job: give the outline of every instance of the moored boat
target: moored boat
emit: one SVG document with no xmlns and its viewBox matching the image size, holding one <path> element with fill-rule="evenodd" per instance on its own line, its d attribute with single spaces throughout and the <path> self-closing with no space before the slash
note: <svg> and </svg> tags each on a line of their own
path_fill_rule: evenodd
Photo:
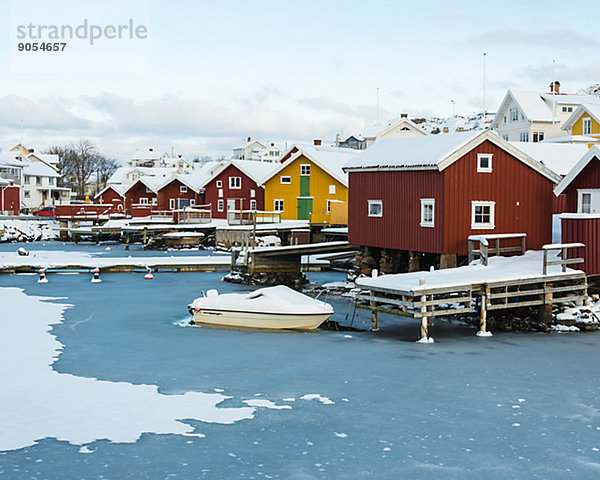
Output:
<svg viewBox="0 0 600 480">
<path fill-rule="evenodd" d="M 193 315 L 193 323 L 234 328 L 264 329 L 271 330 L 313 330 L 317 328 L 331 316 L 334 312 L 331 305 L 303 294 L 283 285 L 262 288 L 250 293 L 234 293 L 220 294 L 215 290 L 209 290 L 205 296 L 195 299 L 188 307 L 189 312 Z"/>
</svg>

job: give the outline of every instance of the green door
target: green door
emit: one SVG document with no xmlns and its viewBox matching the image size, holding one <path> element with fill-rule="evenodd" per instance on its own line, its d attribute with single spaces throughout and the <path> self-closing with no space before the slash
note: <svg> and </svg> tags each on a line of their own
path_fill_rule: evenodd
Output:
<svg viewBox="0 0 600 480">
<path fill-rule="evenodd" d="M 300 176 L 300 192 L 299 196 L 302 197 L 306 197 L 310 196 L 310 176 L 305 175 L 301 175 L 303 176 Z"/>
<path fill-rule="evenodd" d="M 297 198 L 297 220 L 309 220 L 312 212 L 313 198 Z"/>
</svg>

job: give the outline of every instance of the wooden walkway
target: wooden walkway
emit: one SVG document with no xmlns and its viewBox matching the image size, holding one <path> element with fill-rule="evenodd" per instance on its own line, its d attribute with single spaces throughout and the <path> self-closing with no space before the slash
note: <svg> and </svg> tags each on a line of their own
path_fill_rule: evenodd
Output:
<svg viewBox="0 0 600 480">
<path fill-rule="evenodd" d="M 583 259 L 567 259 L 566 249 L 582 246 L 578 244 L 546 245 L 543 252 L 528 252 L 524 255 L 512 257 L 496 257 L 485 260 L 488 265 L 474 264 L 465 267 L 427 272 L 416 272 L 371 278 L 358 278 L 355 283 L 369 293 L 362 293 L 357 299 L 368 301 L 372 312 L 372 329 L 377 331 L 377 313 L 381 305 L 390 305 L 399 309 L 398 313 L 421 320 L 421 339 L 429 339 L 429 329 L 432 317 L 479 312 L 480 316 L 480 327 L 478 335 L 484 336 L 489 335 L 487 331 L 487 311 L 539 306 L 542 321 L 551 322 L 552 305 L 584 300 L 587 296 L 587 278 L 584 272 L 566 268 L 568 264 L 578 263 Z M 548 253 L 551 249 L 564 252 L 561 260 L 548 260 Z"/>
</svg>

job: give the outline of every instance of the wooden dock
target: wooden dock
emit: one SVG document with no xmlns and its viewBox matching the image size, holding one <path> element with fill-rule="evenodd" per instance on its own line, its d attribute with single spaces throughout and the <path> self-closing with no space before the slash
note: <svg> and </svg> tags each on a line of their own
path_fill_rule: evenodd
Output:
<svg viewBox="0 0 600 480">
<path fill-rule="evenodd" d="M 478 335 L 487 337 L 487 312 L 524 307 L 538 307 L 541 321 L 548 323 L 552 320 L 552 305 L 581 301 L 587 297 L 587 278 L 584 272 L 566 268 L 570 264 L 579 263 L 583 259 L 567 259 L 566 252 L 568 248 L 580 247 L 580 244 L 546 245 L 542 252 L 529 252 L 521 256 L 486 258 L 486 264 L 471 264 L 465 267 L 426 272 L 416 272 L 371 278 L 358 278 L 356 284 L 368 292 L 361 294 L 357 299 L 368 301 L 372 314 L 372 329 L 377 330 L 377 313 L 381 305 L 394 306 L 399 314 L 421 320 L 421 339 L 429 339 L 429 328 L 433 317 L 480 312 L 480 326 Z M 559 250 L 564 254 L 560 260 L 548 259 L 548 251 Z"/>
</svg>

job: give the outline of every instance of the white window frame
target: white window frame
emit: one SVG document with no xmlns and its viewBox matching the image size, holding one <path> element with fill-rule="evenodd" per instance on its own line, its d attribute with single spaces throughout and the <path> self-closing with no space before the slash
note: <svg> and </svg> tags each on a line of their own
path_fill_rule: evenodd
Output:
<svg viewBox="0 0 600 480">
<path fill-rule="evenodd" d="M 190 206 L 195 206 L 196 204 L 195 202 L 197 201 L 193 198 L 191 199 L 190 200 Z"/>
<path fill-rule="evenodd" d="M 431 228 L 435 227 L 435 199 L 431 198 L 426 198 L 424 199 L 420 199 L 421 205 L 420 227 L 426 227 Z M 426 207 L 431 206 L 431 219 L 426 219 L 425 216 L 426 211 Z"/>
<path fill-rule="evenodd" d="M 477 230 L 490 229 L 495 229 L 495 201 L 471 201 L 471 229 Z M 487 223 L 476 223 L 475 221 L 476 213 L 476 207 L 480 207 L 490 207 L 490 221 Z"/>
<path fill-rule="evenodd" d="M 223 199 L 219 199 L 217 203 L 217 211 L 219 212 L 223 212 L 224 210 L 224 201 Z"/>
<path fill-rule="evenodd" d="M 529 132 L 527 131 L 525 132 L 520 132 L 519 137 L 519 141 L 524 142 L 529 142 Z"/>
<path fill-rule="evenodd" d="M 149 203 L 148 198 L 146 197 L 140 197 L 139 200 L 139 204 L 144 205 L 148 205 Z"/>
<path fill-rule="evenodd" d="M 291 184 L 291 176 L 280 176 L 280 184 Z"/>
<path fill-rule="evenodd" d="M 154 196 L 151 200 L 151 204 L 154 205 L 158 204 L 157 203 L 157 198 L 155 197 Z"/>
<path fill-rule="evenodd" d="M 256 189 L 251 189 L 250 192 L 250 196 L 251 198 L 255 198 L 256 197 L 255 190 Z"/>
<path fill-rule="evenodd" d="M 170 210 L 174 210 L 175 208 L 175 203 L 176 203 L 174 198 L 170 198 L 169 201 L 169 206 Z"/>
<path fill-rule="evenodd" d="M 331 204 L 332 200 L 326 200 L 326 214 L 330 214 L 331 210 Z"/>
<path fill-rule="evenodd" d="M 274 211 L 277 212 L 283 212 L 284 210 L 284 200 L 282 199 L 274 199 Z"/>
<path fill-rule="evenodd" d="M 519 111 L 517 107 L 514 107 L 509 110 L 510 120 L 512 122 L 518 121 L 519 119 Z"/>
<path fill-rule="evenodd" d="M 218 188 L 222 188 L 223 185 L 222 180 L 217 180 L 216 183 L 216 187 Z"/>
<path fill-rule="evenodd" d="M 221 198 L 225 195 L 223 195 L 223 190 L 224 189 L 220 188 L 218 190 L 218 197 Z"/>
<path fill-rule="evenodd" d="M 381 200 L 368 200 L 368 216 L 371 217 L 382 217 L 383 215 L 383 201 Z M 373 212 L 373 207 L 377 207 L 375 206 L 379 206 L 379 212 Z"/>
<path fill-rule="evenodd" d="M 311 171 L 311 164 L 301 164 L 300 167 L 300 175 L 303 176 L 310 176 L 311 174 L 310 169 Z"/>
<path fill-rule="evenodd" d="M 180 193 L 187 193 L 188 189 L 187 190 L 187 186 L 181 185 L 180 186 Z"/>
<path fill-rule="evenodd" d="M 257 201 L 255 199 L 251 199 L 253 200 L 250 200 L 250 210 L 254 211 L 257 210 Z"/>
<path fill-rule="evenodd" d="M 31 198 L 31 192 L 28 190 L 24 190 L 24 198 Z"/>
<path fill-rule="evenodd" d="M 478 153 L 477 156 L 477 172 L 482 173 L 492 173 L 492 164 L 493 154 L 485 153 Z M 487 158 L 488 162 L 488 166 L 486 167 L 482 166 L 482 160 Z"/>
<path fill-rule="evenodd" d="M 597 208 L 600 203 L 600 189 L 578 189 L 577 210 L 578 213 L 591 213 L 595 210 L 597 214 L 598 208 L 594 209 L 595 205 Z M 583 205 L 583 201 L 584 195 L 589 195 L 590 202 L 589 203 L 589 211 L 584 211 Z"/>
<path fill-rule="evenodd" d="M 534 143 L 541 142 L 544 140 L 544 132 L 540 131 L 535 131 L 537 132 L 533 132 L 533 135 L 532 140 Z"/>
<path fill-rule="evenodd" d="M 236 189 L 241 189 L 242 182 L 242 178 L 238 176 L 234 176 L 236 177 L 229 177 L 229 189 L 231 190 Z"/>
<path fill-rule="evenodd" d="M 591 133 L 591 117 L 583 117 L 582 120 L 582 135 L 590 135 Z"/>
<path fill-rule="evenodd" d="M 334 183 L 333 185 L 329 185 L 329 194 L 334 195 L 336 194 L 336 186 Z"/>
</svg>

